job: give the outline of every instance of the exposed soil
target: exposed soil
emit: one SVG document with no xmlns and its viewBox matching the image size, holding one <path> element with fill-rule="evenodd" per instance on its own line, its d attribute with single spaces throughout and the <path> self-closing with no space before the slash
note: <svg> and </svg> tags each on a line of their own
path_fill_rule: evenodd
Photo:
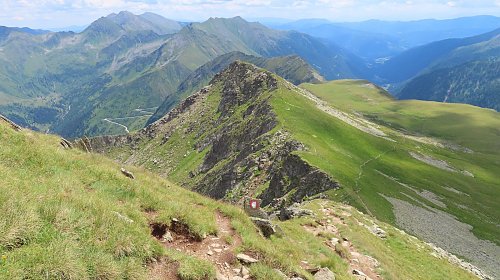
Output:
<svg viewBox="0 0 500 280">
<path fill-rule="evenodd" d="M 232 227 L 230 218 L 226 217 L 221 212 L 216 212 L 217 232 L 217 236 L 212 235 L 200 240 L 189 233 L 189 229 L 181 223 L 174 222 L 168 229 L 166 225 L 155 223 L 151 223 L 152 235 L 161 242 L 165 247 L 177 250 L 200 259 L 206 260 L 212 263 L 217 271 L 219 278 L 226 279 L 231 279 L 238 274 L 232 270 L 240 267 L 235 254 L 235 249 L 242 244 L 241 238 Z M 158 262 L 151 265 L 150 269 L 151 273 L 154 277 L 161 277 L 153 279 L 178 279 L 177 274 L 177 270 L 178 264 L 170 262 L 166 259 L 163 259 Z M 169 242 L 163 238 L 168 231 L 172 235 L 173 241 Z"/>
</svg>

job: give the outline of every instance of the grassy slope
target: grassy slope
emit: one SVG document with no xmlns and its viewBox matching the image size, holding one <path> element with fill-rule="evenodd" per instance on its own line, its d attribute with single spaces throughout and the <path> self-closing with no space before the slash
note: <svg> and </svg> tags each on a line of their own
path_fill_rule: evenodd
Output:
<svg viewBox="0 0 500 280">
<path fill-rule="evenodd" d="M 231 218 L 232 224 L 244 241 L 238 251 L 252 251 L 262 259 L 263 263 L 250 268 L 256 279 L 280 279 L 271 268 L 278 268 L 289 274 L 298 273 L 310 277 L 299 265 L 303 259 L 313 265 L 329 266 L 336 274 L 337 279 L 353 279 L 347 268 L 347 263 L 325 245 L 328 236 L 316 237 L 304 230 L 300 225 L 314 223 L 314 219 L 308 218 L 280 223 L 285 233 L 283 237 L 274 237 L 268 240 L 261 237 L 246 215 L 238 208 L 217 202 L 181 188 L 142 169 L 126 167 L 135 173 L 136 179 L 131 180 L 120 174 L 118 164 L 99 155 L 82 153 L 76 150 L 63 150 L 57 137 L 28 131 L 16 132 L 0 121 L 0 158 L 0 208 L 3 214 L 0 220 L 0 255 L 7 257 L 0 261 L 0 279 L 43 279 L 47 277 L 62 279 L 72 278 L 77 279 L 148 279 L 148 264 L 153 258 L 158 259 L 164 256 L 179 262 L 179 273 L 186 279 L 199 279 L 212 278 L 214 271 L 213 265 L 173 250 L 165 249 L 150 236 L 149 222 L 169 222 L 174 216 L 188 225 L 194 235 L 216 234 L 215 211 L 220 211 Z M 445 275 L 450 279 L 472 279 L 471 275 L 445 261 L 432 257 L 429 248 L 419 241 L 402 234 L 388 225 L 380 224 L 390 233 L 386 240 L 376 238 L 364 228 L 355 223 L 356 219 L 363 222 L 370 220 L 354 210 L 351 218 L 345 218 L 350 227 L 341 229 L 342 234 L 360 246 L 360 250 L 377 258 L 380 263 L 380 272 L 388 279 L 442 279 Z M 316 202 L 311 202 L 308 207 L 320 213 Z M 329 201 L 329 206 L 338 209 L 343 207 Z M 413 262 L 416 258 L 423 266 L 415 267 Z"/>
<path fill-rule="evenodd" d="M 360 85 L 361 82 L 351 82 L 341 81 L 320 85 L 305 85 L 305 87 L 334 106 L 347 111 L 354 111 L 375 115 L 378 119 L 395 127 L 432 136 L 442 135 L 444 140 L 459 139 L 456 143 L 476 151 L 471 154 L 420 143 L 392 134 L 390 128 L 383 128 L 396 142 L 392 142 L 364 133 L 317 109 L 313 103 L 301 96 L 283 90 L 276 94 L 273 103 L 283 127 L 292 132 L 296 138 L 308 146 L 309 150 L 301 153 L 303 158 L 333 175 L 343 186 L 342 191 L 330 194 L 337 201 L 346 201 L 387 222 L 395 222 L 391 204 L 379 194 L 387 195 L 414 203 L 408 196 L 429 206 L 451 213 L 461 221 L 473 226 L 473 232 L 480 238 L 487 239 L 499 244 L 500 231 L 496 225 L 500 216 L 496 199 L 498 195 L 498 170 L 500 170 L 498 131 L 500 120 L 496 113 L 469 106 L 450 104 L 436 104 L 428 102 L 394 102 L 386 95 Z M 475 178 L 442 170 L 414 159 L 409 155 L 409 151 L 419 152 L 446 161 L 459 170 L 468 170 L 474 174 Z M 439 196 L 447 208 L 442 208 L 379 173 L 380 172 L 395 178 L 419 191 L 428 190 Z M 450 191 L 445 186 L 449 186 L 470 196 Z"/>
<path fill-rule="evenodd" d="M 166 250 L 150 236 L 148 213 L 154 211 L 157 215 L 154 221 L 168 223 L 174 216 L 186 223 L 194 235 L 216 234 L 215 213 L 217 209 L 231 218 L 233 225 L 244 241 L 240 251 L 252 251 L 265 261 L 256 272 L 265 275 L 272 274 L 270 267 L 280 268 L 287 273 L 298 273 L 308 275 L 298 264 L 304 259 L 315 265 L 328 258 L 330 268 L 338 273 L 339 279 L 349 279 L 345 262 L 333 252 L 328 252 L 320 240 L 308 235 L 301 229 L 295 229 L 285 238 L 275 238 L 267 240 L 260 236 L 246 215 L 237 208 L 219 203 L 174 185 L 154 175 L 136 168 L 129 168 L 136 174 L 137 180 L 131 180 L 120 174 L 118 165 L 102 156 L 85 154 L 75 150 L 65 151 L 59 146 L 57 137 L 37 134 L 32 132 L 18 133 L 14 132 L 4 124 L 0 122 L 0 141 L 7 144 L 0 147 L 0 155 L 3 160 L 0 164 L 0 207 L 3 213 L 0 225 L 0 253 L 8 258 L 1 262 L 0 279 L 41 279 L 48 275 L 52 278 L 65 279 L 83 279 L 146 278 L 147 272 L 145 265 L 154 258 L 165 256 L 180 262 L 180 271 L 186 272 L 185 279 L 201 279 L 215 272 L 211 265 L 171 250 Z M 291 247 L 299 236 L 302 243 Z M 192 266 L 206 268 L 191 271 Z M 135 221 L 130 224 L 123 216 Z"/>
</svg>

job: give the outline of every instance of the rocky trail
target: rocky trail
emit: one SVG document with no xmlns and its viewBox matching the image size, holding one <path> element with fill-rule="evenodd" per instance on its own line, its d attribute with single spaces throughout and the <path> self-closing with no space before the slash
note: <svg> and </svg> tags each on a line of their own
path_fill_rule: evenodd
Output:
<svg viewBox="0 0 500 280">
<path fill-rule="evenodd" d="M 200 241 L 190 236 L 188 230 L 181 225 L 176 226 L 174 221 L 170 229 L 159 230 L 152 227 L 152 233 L 166 248 L 173 249 L 186 254 L 212 263 L 216 269 L 217 276 L 217 280 L 250 279 L 249 270 L 238 262 L 242 257 L 247 255 L 235 255 L 236 249 L 242 244 L 242 240 L 232 227 L 230 219 L 219 212 L 216 212 L 217 236 L 211 235 L 204 238 Z M 178 279 L 177 272 L 178 266 L 176 262 L 164 259 L 153 264 L 150 268 L 151 274 L 153 279 Z"/>
<path fill-rule="evenodd" d="M 321 212 L 325 215 L 323 219 L 316 221 L 316 225 L 304 225 L 304 228 L 316 236 L 328 234 L 332 234 L 338 237 L 332 238 L 326 243 L 329 247 L 343 258 L 347 260 L 349 264 L 349 272 L 358 279 L 363 280 L 370 280 L 383 279 L 381 275 L 378 272 L 379 262 L 374 258 L 359 252 L 348 238 L 342 237 L 338 226 L 347 226 L 343 217 L 352 216 L 348 211 L 343 211 L 340 213 L 335 213 L 334 209 L 327 207 L 326 203 L 321 203 Z"/>
</svg>

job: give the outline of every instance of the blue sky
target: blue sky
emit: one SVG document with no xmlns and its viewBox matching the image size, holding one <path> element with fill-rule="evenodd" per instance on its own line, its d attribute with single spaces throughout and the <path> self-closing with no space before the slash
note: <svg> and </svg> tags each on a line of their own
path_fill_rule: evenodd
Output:
<svg viewBox="0 0 500 280">
<path fill-rule="evenodd" d="M 123 10 L 127 10 L 137 14 L 145 12 L 154 12 L 169 18 L 180 20 L 203 20 L 209 17 L 228 17 L 239 16 L 252 19 L 266 17 L 295 19 L 306 18 L 324 18 L 336 21 L 355 21 L 371 19 L 400 20 L 411 20 L 429 18 L 436 18 L 440 19 L 476 15 L 491 15 L 500 16 L 500 0 L 388 0 L 384 1 L 366 0 L 175 0 L 26 0 L 0 0 L 0 25 L 13 26 L 25 26 L 36 28 L 63 27 L 73 25 L 85 25 L 102 16 Z"/>
</svg>

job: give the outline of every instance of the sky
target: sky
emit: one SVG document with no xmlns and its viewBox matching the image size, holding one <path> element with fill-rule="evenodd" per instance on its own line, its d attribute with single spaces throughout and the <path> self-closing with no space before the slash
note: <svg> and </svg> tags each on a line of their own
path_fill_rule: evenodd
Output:
<svg viewBox="0 0 500 280">
<path fill-rule="evenodd" d="M 322 18 L 334 21 L 359 21 L 371 19 L 394 20 L 412 20 L 432 18 L 441 19 L 478 15 L 491 15 L 500 16 L 500 0 L 388 0 L 384 1 L 368 0 L 0 0 L 0 25 L 37 28 L 55 28 L 87 25 L 99 17 L 125 10 L 138 14 L 145 12 L 153 12 L 172 19 L 187 21 L 201 21 L 211 17 L 228 17 L 241 16 L 248 19 L 271 18 L 300 19 L 305 18 Z"/>
</svg>

